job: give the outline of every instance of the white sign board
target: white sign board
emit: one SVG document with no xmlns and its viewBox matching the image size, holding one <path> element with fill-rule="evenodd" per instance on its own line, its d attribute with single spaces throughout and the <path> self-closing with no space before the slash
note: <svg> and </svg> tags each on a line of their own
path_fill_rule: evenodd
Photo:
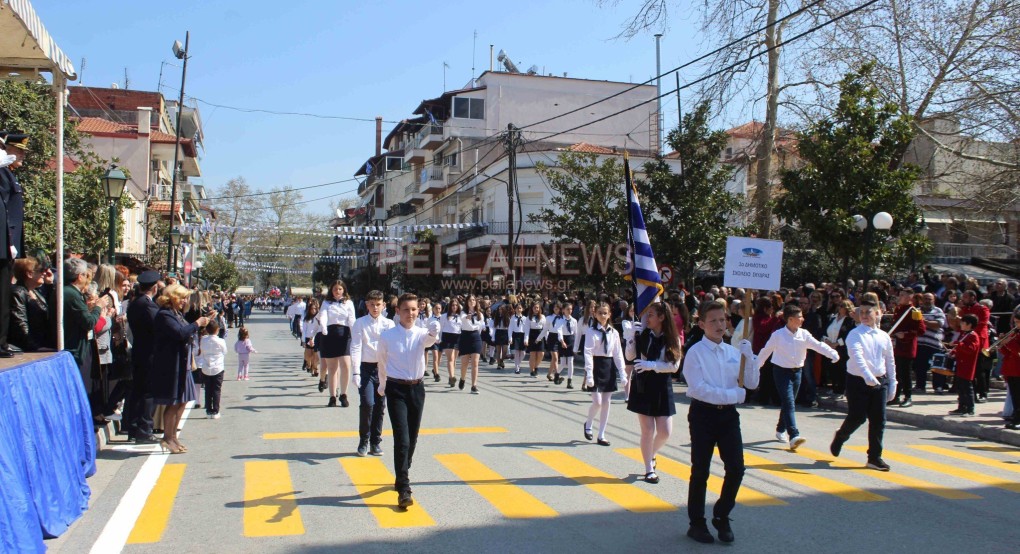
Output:
<svg viewBox="0 0 1020 554">
<path fill-rule="evenodd" d="M 738 287 L 747 289 L 776 290 L 780 288 L 783 248 L 782 241 L 729 236 L 727 242 L 723 283 L 727 287 Z"/>
</svg>

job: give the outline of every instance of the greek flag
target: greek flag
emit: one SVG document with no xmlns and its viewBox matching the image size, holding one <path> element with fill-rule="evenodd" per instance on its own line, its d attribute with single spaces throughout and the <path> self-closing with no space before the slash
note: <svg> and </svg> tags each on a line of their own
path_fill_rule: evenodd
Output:
<svg viewBox="0 0 1020 554">
<path fill-rule="evenodd" d="M 625 184 L 629 209 L 629 234 L 631 258 L 629 262 L 630 274 L 626 277 L 633 282 L 635 290 L 635 316 L 643 322 L 648 307 L 659 300 L 659 296 L 663 293 L 663 287 L 647 232 L 636 189 L 632 181 L 628 155 L 625 151 L 624 162 Z"/>
</svg>

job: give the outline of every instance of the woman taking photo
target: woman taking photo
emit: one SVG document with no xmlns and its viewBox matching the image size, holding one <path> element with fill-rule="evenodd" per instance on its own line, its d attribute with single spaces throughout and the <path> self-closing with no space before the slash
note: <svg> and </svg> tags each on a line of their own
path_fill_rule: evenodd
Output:
<svg viewBox="0 0 1020 554">
<path fill-rule="evenodd" d="M 160 308 L 155 317 L 153 327 L 154 343 L 149 385 L 155 404 L 165 406 L 163 417 L 164 436 L 160 443 L 161 448 L 175 454 L 187 452 L 187 448 L 179 442 L 177 435 L 179 423 L 188 402 L 197 400 L 195 387 L 192 381 L 189 353 L 189 345 L 197 332 L 208 324 L 209 318 L 205 316 L 198 317 L 195 322 L 189 324 L 184 319 L 183 314 L 187 307 L 192 292 L 178 283 L 167 287 L 156 302 Z"/>
<path fill-rule="evenodd" d="M 38 259 L 30 257 L 15 260 L 13 273 L 16 281 L 11 290 L 12 295 L 9 334 L 9 344 L 25 352 L 33 352 L 48 346 L 48 338 L 49 321 L 46 298 L 38 290 L 44 281 L 44 273 Z"/>
<path fill-rule="evenodd" d="M 672 416 L 676 414 L 671 376 L 679 368 L 681 356 L 681 344 L 672 314 L 665 304 L 655 303 L 650 305 L 645 326 L 626 347 L 627 358 L 634 360 L 634 369 L 627 406 L 628 410 L 637 413 L 641 428 L 640 447 L 645 466 L 645 482 L 658 483 L 659 479 L 654 470 L 656 454 L 667 442 L 672 430 Z"/>
<path fill-rule="evenodd" d="M 349 407 L 349 402 L 346 394 L 350 383 L 350 351 L 351 329 L 355 320 L 355 307 L 348 294 L 346 285 L 340 279 L 332 284 L 322 303 L 316 320 L 323 331 L 320 353 L 327 375 L 320 375 L 320 392 L 322 389 L 324 380 L 328 380 L 330 398 L 327 407 L 337 407 L 337 372 L 340 371 L 339 398 L 341 407 Z"/>
<path fill-rule="evenodd" d="M 465 377 L 470 366 L 471 386 L 471 393 L 478 394 L 477 384 L 479 360 L 483 350 L 481 335 L 481 330 L 486 327 L 486 319 L 481 312 L 477 298 L 473 295 L 469 295 L 465 302 L 465 310 L 460 316 L 460 324 L 461 332 L 458 343 L 458 350 L 461 362 L 461 373 L 458 388 L 463 391 L 465 384 Z"/>
</svg>

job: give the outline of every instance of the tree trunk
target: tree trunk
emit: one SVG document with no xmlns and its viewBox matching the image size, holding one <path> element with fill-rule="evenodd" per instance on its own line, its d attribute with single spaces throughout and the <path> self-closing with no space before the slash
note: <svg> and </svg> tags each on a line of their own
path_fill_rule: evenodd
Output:
<svg viewBox="0 0 1020 554">
<path fill-rule="evenodd" d="M 756 151 L 757 164 L 755 182 L 756 187 L 754 200 L 755 210 L 755 221 L 761 238 L 770 238 L 772 227 L 771 193 L 772 153 L 775 145 L 778 107 L 779 49 L 773 49 L 781 38 L 781 32 L 776 23 L 780 0 L 769 0 L 768 5 L 767 27 L 765 31 L 765 46 L 770 49 L 768 53 L 768 77 L 766 97 L 766 115 Z"/>
</svg>

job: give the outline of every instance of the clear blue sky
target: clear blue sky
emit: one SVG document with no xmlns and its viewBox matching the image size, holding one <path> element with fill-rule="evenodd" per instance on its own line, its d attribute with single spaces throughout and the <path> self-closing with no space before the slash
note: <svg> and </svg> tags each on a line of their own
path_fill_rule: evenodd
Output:
<svg viewBox="0 0 1020 554">
<path fill-rule="evenodd" d="M 172 42 L 191 31 L 191 50 L 185 95 L 214 103 L 241 107 L 396 120 L 407 117 L 422 99 L 438 96 L 443 90 L 443 62 L 448 62 L 447 89 L 458 89 L 471 79 L 473 33 L 477 29 L 476 75 L 489 67 L 489 44 L 507 51 L 523 70 L 533 64 L 546 72 L 593 79 L 644 81 L 655 74 L 654 38 L 649 34 L 626 41 L 613 38 L 641 0 L 621 0 L 616 7 L 599 7 L 594 0 L 487 2 L 452 0 L 440 2 L 392 1 L 180 1 L 169 3 L 120 0 L 33 1 L 35 9 L 64 52 L 73 60 L 86 86 L 123 86 L 126 68 L 132 89 L 157 90 L 162 61 L 175 63 L 164 67 L 162 94 L 177 98 L 181 69 L 171 53 Z M 199 104 L 205 126 L 206 148 L 202 162 L 204 184 L 211 189 L 242 175 L 256 190 L 285 185 L 299 187 L 349 178 L 374 151 L 374 123 L 238 112 Z M 674 8 L 671 28 L 663 39 L 662 69 L 672 68 L 700 53 L 695 14 L 684 15 Z M 339 194 L 357 186 L 352 183 L 306 191 L 305 200 Z M 676 125 L 675 100 L 666 100 L 666 128 Z M 672 78 L 662 84 L 665 91 L 674 87 Z M 328 200 L 310 206 L 323 211 Z"/>
</svg>

